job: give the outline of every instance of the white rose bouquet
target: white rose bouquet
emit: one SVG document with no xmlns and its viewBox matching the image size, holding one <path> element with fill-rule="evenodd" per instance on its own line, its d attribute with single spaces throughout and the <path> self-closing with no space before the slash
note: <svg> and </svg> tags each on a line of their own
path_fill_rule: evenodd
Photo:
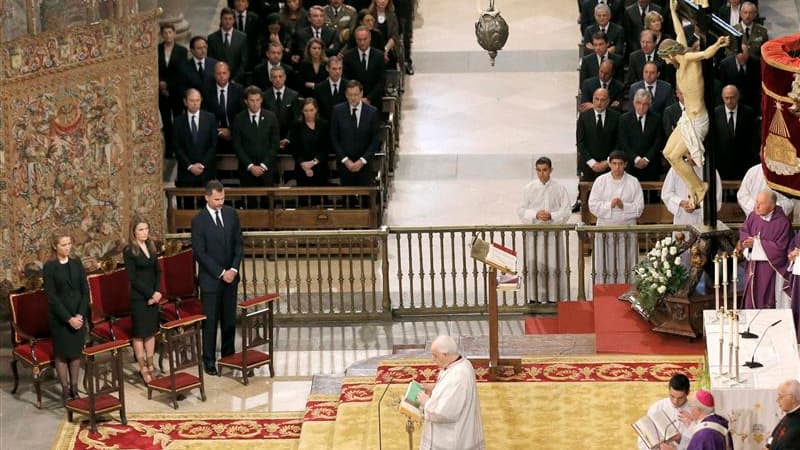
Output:
<svg viewBox="0 0 800 450">
<path fill-rule="evenodd" d="M 649 315 L 654 311 L 658 303 L 667 295 L 675 293 L 681 287 L 688 277 L 688 270 L 681 264 L 679 244 L 671 237 L 667 237 L 656 242 L 655 247 L 649 251 L 645 259 L 641 260 L 634 268 L 634 284 L 639 292 L 635 302 Z"/>
</svg>

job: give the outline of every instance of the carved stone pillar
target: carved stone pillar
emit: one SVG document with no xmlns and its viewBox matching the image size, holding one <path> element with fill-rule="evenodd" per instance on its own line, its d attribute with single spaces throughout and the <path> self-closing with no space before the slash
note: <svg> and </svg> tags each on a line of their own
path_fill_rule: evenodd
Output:
<svg viewBox="0 0 800 450">
<path fill-rule="evenodd" d="M 190 25 L 185 19 L 183 13 L 186 4 L 185 0 L 159 0 L 159 6 L 163 9 L 163 13 L 159 20 L 160 24 L 170 23 L 175 26 L 176 36 L 176 41 L 187 46 L 190 36 Z"/>
</svg>

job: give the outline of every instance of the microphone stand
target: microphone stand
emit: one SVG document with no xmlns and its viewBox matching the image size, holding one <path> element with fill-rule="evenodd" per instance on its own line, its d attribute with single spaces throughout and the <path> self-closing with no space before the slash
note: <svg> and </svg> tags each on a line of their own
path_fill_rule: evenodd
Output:
<svg viewBox="0 0 800 450">
<path fill-rule="evenodd" d="M 740 336 L 744 339 L 755 339 L 759 337 L 757 334 L 750 332 L 751 325 L 758 316 L 763 309 L 759 309 L 755 315 L 749 322 L 746 331 L 740 333 Z"/>
<path fill-rule="evenodd" d="M 751 360 L 744 363 L 744 367 L 745 366 L 752 369 L 764 367 L 762 363 L 755 361 L 755 355 L 758 348 L 763 340 L 769 329 L 770 329 L 779 324 L 783 320 L 781 319 L 768 326 L 765 330 L 754 349 L 754 351 Z"/>
<path fill-rule="evenodd" d="M 379 445 L 379 449 L 383 450 L 382 449 L 382 433 L 381 412 L 381 408 L 383 399 L 396 375 L 395 373 L 391 373 L 391 375 L 384 390 L 379 398 L 378 405 L 378 411 Z"/>
</svg>

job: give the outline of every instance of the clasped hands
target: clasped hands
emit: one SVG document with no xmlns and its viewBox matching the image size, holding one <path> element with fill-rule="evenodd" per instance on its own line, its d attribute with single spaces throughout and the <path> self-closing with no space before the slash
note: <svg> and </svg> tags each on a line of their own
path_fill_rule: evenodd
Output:
<svg viewBox="0 0 800 450">
<path fill-rule="evenodd" d="M 344 164 L 345 166 L 349 171 L 354 173 L 359 171 L 364 167 L 365 163 L 360 159 L 354 162 L 352 161 L 348 158 L 349 159 L 345 159 Z"/>
<path fill-rule="evenodd" d="M 76 315 L 68 319 L 68 323 L 73 329 L 77 330 L 83 327 L 84 323 L 84 319 L 82 315 L 80 314 L 76 314 Z"/>
<path fill-rule="evenodd" d="M 162 298 L 162 294 L 157 291 L 152 294 L 151 298 L 147 300 L 147 305 L 151 305 L 158 304 Z"/>
<path fill-rule="evenodd" d="M 611 200 L 611 208 L 615 208 L 624 209 L 623 201 L 620 198 L 616 197 Z"/>
<path fill-rule="evenodd" d="M 306 161 L 301 163 L 300 165 L 305 174 L 309 177 L 313 177 L 314 175 L 313 168 L 316 164 L 313 160 L 311 161 Z"/>
<path fill-rule="evenodd" d="M 227 269 L 223 274 L 222 277 L 223 281 L 224 281 L 229 284 L 233 282 L 236 278 L 237 272 L 231 269 Z"/>
</svg>

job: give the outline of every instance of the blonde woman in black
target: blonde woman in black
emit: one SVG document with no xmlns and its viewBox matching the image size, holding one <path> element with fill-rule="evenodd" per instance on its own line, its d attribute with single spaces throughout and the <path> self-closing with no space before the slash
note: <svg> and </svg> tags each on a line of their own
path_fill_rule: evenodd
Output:
<svg viewBox="0 0 800 450">
<path fill-rule="evenodd" d="M 153 358 L 155 343 L 155 335 L 159 329 L 159 303 L 162 297 L 160 284 L 161 280 L 161 268 L 157 257 L 155 245 L 149 236 L 150 227 L 148 222 L 143 218 L 136 216 L 130 222 L 129 245 L 123 250 L 123 257 L 130 281 L 130 304 L 132 315 L 132 342 L 135 356 L 139 365 L 140 376 L 145 383 L 149 383 L 152 379 L 155 368 Z"/>
<path fill-rule="evenodd" d="M 62 233 L 54 235 L 50 243 L 55 257 L 46 262 L 43 269 L 44 288 L 48 298 L 49 309 L 48 314 L 51 333 L 53 337 L 56 374 L 62 387 L 62 400 L 65 404 L 70 399 L 76 398 L 78 394 L 78 379 L 81 361 L 81 355 L 86 339 L 86 323 L 89 305 L 89 290 L 83 265 L 79 259 L 70 258 L 73 242 L 71 236 Z"/>
</svg>

